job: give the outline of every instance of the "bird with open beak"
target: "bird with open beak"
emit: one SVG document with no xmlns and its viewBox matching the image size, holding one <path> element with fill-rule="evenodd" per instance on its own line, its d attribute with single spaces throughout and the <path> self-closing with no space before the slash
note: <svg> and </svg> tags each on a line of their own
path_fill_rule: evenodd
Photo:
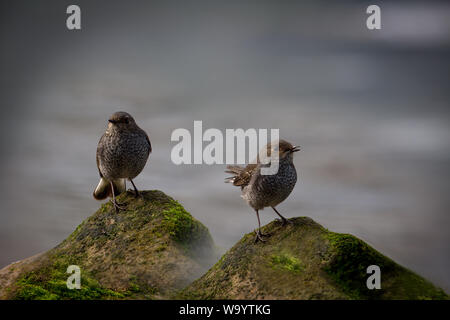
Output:
<svg viewBox="0 0 450 320">
<path fill-rule="evenodd" d="M 259 211 L 266 207 L 271 207 L 281 219 L 283 226 L 291 222 L 280 214 L 275 207 L 286 199 L 292 191 L 297 181 L 297 173 L 293 161 L 293 157 L 294 153 L 300 151 L 300 146 L 294 146 L 285 140 L 281 140 L 273 143 L 269 143 L 261 150 L 261 154 L 267 154 L 267 158 L 277 153 L 279 162 L 277 173 L 266 175 L 261 173 L 262 168 L 270 166 L 270 163 L 262 163 L 259 156 L 255 164 L 250 164 L 244 167 L 233 165 L 228 165 L 226 173 L 232 174 L 233 176 L 226 178 L 225 181 L 241 188 L 242 198 L 255 210 L 258 222 L 255 241 L 265 241 L 262 237 L 271 235 L 261 233 L 261 227 Z"/>
</svg>

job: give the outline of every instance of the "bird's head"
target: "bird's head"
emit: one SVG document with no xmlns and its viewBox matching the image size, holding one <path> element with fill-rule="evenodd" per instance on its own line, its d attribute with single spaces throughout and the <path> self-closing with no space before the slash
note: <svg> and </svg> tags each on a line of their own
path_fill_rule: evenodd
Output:
<svg viewBox="0 0 450 320">
<path fill-rule="evenodd" d="M 280 160 L 285 158 L 288 157 L 292 162 L 293 158 L 293 154 L 301 150 L 300 146 L 295 146 L 285 140 L 278 140 L 280 141 L 273 142 L 269 142 L 266 146 L 265 150 L 263 148 L 263 151 L 267 151 L 267 156 L 270 156 L 269 157 L 276 152 L 277 152 Z"/>
<path fill-rule="evenodd" d="M 115 112 L 108 120 L 108 128 L 128 128 L 134 125 L 135 125 L 135 121 L 133 117 L 129 114 L 127 112 L 119 111 L 120 112 Z"/>
</svg>

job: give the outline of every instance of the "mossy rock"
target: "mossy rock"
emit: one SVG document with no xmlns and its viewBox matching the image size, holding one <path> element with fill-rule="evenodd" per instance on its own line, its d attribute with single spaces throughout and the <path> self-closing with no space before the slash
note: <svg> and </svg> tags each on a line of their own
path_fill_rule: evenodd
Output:
<svg viewBox="0 0 450 320">
<path fill-rule="evenodd" d="M 218 261 L 206 274 L 178 293 L 177 298 L 182 299 L 449 299 L 445 293 L 426 280 L 384 256 L 358 238 L 350 235 L 330 232 L 310 219 L 304 217 L 289 219 L 293 223 L 283 227 L 279 221 L 274 221 L 263 227 L 262 232 L 271 234 L 265 243 L 254 242 L 254 233 L 247 234 Z M 381 270 L 381 289 L 368 289 L 366 283 L 369 276 L 366 272 L 369 265 L 378 265 Z"/>
<path fill-rule="evenodd" d="M 254 243 L 254 233 L 247 234 L 216 263 L 207 273 L 203 274 L 217 259 L 217 252 L 207 228 L 197 221 L 177 202 L 160 191 L 146 191 L 141 198 L 135 198 L 130 191 L 118 197 L 118 201 L 125 204 L 127 209 L 116 214 L 110 203 L 104 204 L 96 213 L 86 220 L 65 240 L 52 250 L 15 263 L 0 270 L 0 299 L 7 299 L 198 299 L 448 299 L 446 293 L 418 275 L 397 264 L 354 236 L 330 232 L 309 218 L 293 218 L 287 227 L 276 221 L 263 227 L 262 232 L 272 234 L 265 243 Z M 68 290 L 66 281 L 69 276 L 66 272 L 68 265 L 78 265 L 81 269 L 81 289 Z M 381 289 L 369 290 L 365 283 L 369 276 L 366 271 L 369 265 L 378 265 L 381 270 Z"/>
<path fill-rule="evenodd" d="M 207 228 L 193 217 L 177 202 L 160 191 L 144 191 L 141 198 L 135 198 L 132 192 L 125 192 L 117 198 L 118 202 L 126 204 L 126 209 L 116 214 L 110 202 L 103 204 L 99 210 L 78 226 L 74 232 L 58 246 L 43 254 L 15 263 L 0 270 L 0 298 L 9 299 L 153 299 L 166 298 L 187 285 L 204 272 L 217 260 L 217 255 L 215 246 Z M 68 265 L 78 265 L 81 270 L 81 289 L 68 290 L 66 283 L 67 279 L 70 275 L 66 272 Z"/>
</svg>

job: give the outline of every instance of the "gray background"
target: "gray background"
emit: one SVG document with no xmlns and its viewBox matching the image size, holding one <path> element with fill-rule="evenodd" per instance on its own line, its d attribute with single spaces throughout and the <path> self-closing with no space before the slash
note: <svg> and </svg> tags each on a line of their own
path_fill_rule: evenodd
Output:
<svg viewBox="0 0 450 320">
<path fill-rule="evenodd" d="M 282 137 L 304 148 L 294 159 L 300 179 L 293 193 L 278 209 L 288 217 L 309 216 L 332 231 L 353 233 L 400 263 L 423 275 L 445 289 L 450 291 L 449 184 L 450 12 L 450 4 L 443 2 L 377 2 L 382 8 L 382 31 L 368 31 L 365 26 L 365 8 L 372 3 L 359 1 L 339 1 L 339 5 L 321 2 L 243 1 L 122 1 L 41 1 L 1 1 L 0 104 L 1 182 L 0 267 L 55 246 L 101 205 L 90 195 L 99 180 L 95 160 L 95 149 L 110 114 L 118 110 L 129 111 L 149 134 L 154 150 L 145 169 L 135 182 L 141 189 L 161 189 L 180 201 L 192 214 L 209 228 L 217 244 L 226 249 L 257 226 L 255 215 L 239 196 L 239 190 L 223 183 L 224 165 L 175 166 L 170 160 L 170 133 L 177 128 L 193 129 L 193 120 L 203 120 L 204 128 L 279 128 Z M 82 31 L 68 31 L 65 26 L 67 4 L 79 3 L 82 10 Z M 269 210 L 263 210 L 262 219 L 266 224 L 276 216 Z"/>
</svg>

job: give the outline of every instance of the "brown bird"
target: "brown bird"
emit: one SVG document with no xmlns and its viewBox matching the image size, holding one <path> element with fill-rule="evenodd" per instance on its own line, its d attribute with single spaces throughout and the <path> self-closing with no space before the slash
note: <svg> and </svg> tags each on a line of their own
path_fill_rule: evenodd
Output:
<svg viewBox="0 0 450 320">
<path fill-rule="evenodd" d="M 126 178 L 133 184 L 136 198 L 140 195 L 132 179 L 134 179 L 143 169 L 152 150 L 151 144 L 147 134 L 136 123 L 132 116 L 125 112 L 116 112 L 109 118 L 107 129 L 99 141 L 96 154 L 97 166 L 100 176 L 100 181 L 93 194 L 94 198 L 98 200 L 102 200 L 111 197 L 116 212 L 124 207 L 116 201 L 116 196 L 126 190 Z"/>
<path fill-rule="evenodd" d="M 245 167 L 237 166 L 227 166 L 227 172 L 234 175 L 225 179 L 225 182 L 233 183 L 233 185 L 241 187 L 242 193 L 241 197 L 255 210 L 258 221 L 258 227 L 256 234 L 255 242 L 259 240 L 264 242 L 263 236 L 271 236 L 260 232 L 261 227 L 259 215 L 259 211 L 266 207 L 271 207 L 281 219 L 283 225 L 290 222 L 277 211 L 275 207 L 289 196 L 295 185 L 297 180 L 297 175 L 293 160 L 293 153 L 301 150 L 299 146 L 295 146 L 284 140 L 280 140 L 279 143 L 269 143 L 260 151 L 266 153 L 269 158 L 274 152 L 278 152 L 279 160 L 278 172 L 271 175 L 265 175 L 261 174 L 261 168 L 270 166 L 270 164 L 262 164 L 259 156 L 255 164 L 250 164 Z"/>
</svg>

